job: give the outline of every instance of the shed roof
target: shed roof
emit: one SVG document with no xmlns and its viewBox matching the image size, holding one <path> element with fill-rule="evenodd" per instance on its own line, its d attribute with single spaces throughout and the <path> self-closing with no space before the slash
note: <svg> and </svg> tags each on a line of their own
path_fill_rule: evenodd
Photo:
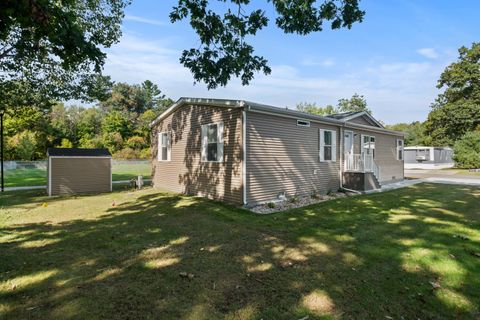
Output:
<svg viewBox="0 0 480 320">
<path fill-rule="evenodd" d="M 90 148 L 47 148 L 47 156 L 52 156 L 75 157 L 105 157 L 112 156 L 108 149 L 104 148 L 96 148 L 98 149 Z"/>
</svg>

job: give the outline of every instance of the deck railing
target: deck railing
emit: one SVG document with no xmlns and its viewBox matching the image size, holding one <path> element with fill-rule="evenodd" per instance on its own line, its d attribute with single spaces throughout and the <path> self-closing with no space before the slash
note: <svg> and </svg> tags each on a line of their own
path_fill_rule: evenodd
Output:
<svg viewBox="0 0 480 320">
<path fill-rule="evenodd" d="M 345 154 L 345 159 L 344 163 L 345 171 L 356 172 L 373 172 L 376 178 L 379 179 L 379 168 L 372 155 L 363 153 L 364 154 Z"/>
</svg>

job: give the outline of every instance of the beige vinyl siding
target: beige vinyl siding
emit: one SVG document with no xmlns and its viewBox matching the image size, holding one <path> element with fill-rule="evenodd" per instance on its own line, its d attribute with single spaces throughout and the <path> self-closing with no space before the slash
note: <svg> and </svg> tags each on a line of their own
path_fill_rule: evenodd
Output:
<svg viewBox="0 0 480 320">
<path fill-rule="evenodd" d="M 354 132 L 354 154 L 361 154 L 361 135 L 369 135 L 375 137 L 375 157 L 374 159 L 380 169 L 380 183 L 384 184 L 404 179 L 404 166 L 403 161 L 396 160 L 396 143 L 397 139 L 403 139 L 403 136 L 398 136 L 365 130 L 347 129 Z"/>
<path fill-rule="evenodd" d="M 49 187 L 51 191 L 51 195 L 58 195 L 84 193 L 103 192 L 109 192 L 111 189 L 111 158 L 89 157 L 50 157 L 50 169 L 49 174 L 51 179 L 49 182 Z"/>
<path fill-rule="evenodd" d="M 372 123 L 372 122 L 368 120 L 363 116 L 347 121 L 350 122 L 358 124 L 371 126 L 378 127 Z"/>
<path fill-rule="evenodd" d="M 253 112 L 247 112 L 247 160 L 246 164 L 247 196 L 248 205 L 276 199 L 280 193 L 285 192 L 287 196 L 298 194 L 308 194 L 316 190 L 323 193 L 339 188 L 340 149 L 338 128 L 334 126 L 324 125 L 312 122 L 310 127 L 297 126 L 297 119 Z M 337 131 L 337 151 L 336 162 L 320 162 L 319 155 L 319 128 Z"/>
<path fill-rule="evenodd" d="M 157 124 L 152 131 L 152 180 L 154 187 L 175 192 L 203 196 L 236 204 L 243 204 L 242 177 L 242 111 L 238 108 L 231 108 L 196 105 L 185 105 L 175 111 Z M 224 135 L 223 162 L 201 162 L 202 147 L 201 136 L 201 126 L 222 121 L 224 125 Z M 171 132 L 171 152 L 169 161 L 158 161 L 157 153 L 159 132 Z"/>
</svg>

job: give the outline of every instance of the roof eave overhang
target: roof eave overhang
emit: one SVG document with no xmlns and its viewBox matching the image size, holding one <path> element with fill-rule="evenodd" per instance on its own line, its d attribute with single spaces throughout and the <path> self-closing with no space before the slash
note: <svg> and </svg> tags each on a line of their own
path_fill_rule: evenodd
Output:
<svg viewBox="0 0 480 320">
<path fill-rule="evenodd" d="M 289 117 L 308 120 L 315 122 L 340 126 L 368 131 L 378 132 L 388 134 L 404 137 L 405 133 L 386 129 L 383 126 L 379 127 L 370 126 L 349 122 L 343 119 L 341 120 L 334 119 L 322 116 L 313 115 L 289 109 L 284 109 L 276 107 L 249 102 L 245 102 L 247 106 L 249 111 L 264 113 L 280 116 Z"/>
<path fill-rule="evenodd" d="M 161 114 L 150 124 L 150 128 L 154 127 L 156 124 L 165 118 L 179 108 L 184 105 L 189 104 L 209 106 L 226 107 L 230 108 L 234 108 L 243 107 L 245 102 L 241 100 L 216 99 L 198 98 L 192 98 L 182 97 L 174 103 L 166 110 Z"/>
<path fill-rule="evenodd" d="M 308 120 L 320 123 L 359 129 L 369 131 L 373 131 L 400 136 L 404 136 L 404 132 L 399 132 L 386 129 L 379 123 L 380 127 L 376 127 L 353 123 L 345 119 L 339 120 L 322 116 L 309 114 L 285 108 L 281 108 L 263 104 L 248 101 L 240 100 L 214 99 L 196 98 L 189 98 L 183 97 L 173 104 L 153 121 L 150 125 L 151 128 L 163 119 L 182 106 L 188 104 L 234 108 L 241 108 L 245 107 L 249 111 L 271 114 L 276 116 L 291 117 Z M 367 115 L 375 121 L 369 114 L 365 112 Z"/>
</svg>

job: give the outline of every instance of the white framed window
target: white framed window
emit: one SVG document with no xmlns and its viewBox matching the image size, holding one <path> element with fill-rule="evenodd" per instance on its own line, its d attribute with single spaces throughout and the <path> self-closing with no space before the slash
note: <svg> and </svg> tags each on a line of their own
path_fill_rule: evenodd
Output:
<svg viewBox="0 0 480 320">
<path fill-rule="evenodd" d="M 320 133 L 319 138 L 320 143 L 319 147 L 320 151 L 320 162 L 336 162 L 336 146 L 337 142 L 336 135 L 336 131 L 330 130 L 320 129 Z"/>
<path fill-rule="evenodd" d="M 214 123 L 202 125 L 202 151 L 201 158 L 203 162 L 223 162 L 223 149 L 224 143 L 223 139 L 224 127 L 223 122 L 217 122 L 219 123 Z"/>
<path fill-rule="evenodd" d="M 404 141 L 401 139 L 397 139 L 396 142 L 396 150 L 397 160 L 401 161 L 404 160 Z"/>
<path fill-rule="evenodd" d="M 171 159 L 171 136 L 170 132 L 162 132 L 158 134 L 158 161 L 170 161 Z"/>
<path fill-rule="evenodd" d="M 371 155 L 374 159 L 375 157 L 375 136 L 365 135 L 361 135 L 361 152 L 367 155 Z"/>
</svg>

